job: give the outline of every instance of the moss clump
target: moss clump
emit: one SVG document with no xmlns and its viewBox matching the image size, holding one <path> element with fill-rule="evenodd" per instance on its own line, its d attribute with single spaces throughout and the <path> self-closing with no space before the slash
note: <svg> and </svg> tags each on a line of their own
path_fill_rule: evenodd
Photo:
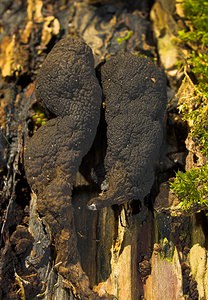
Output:
<svg viewBox="0 0 208 300">
<path fill-rule="evenodd" d="M 206 161 L 208 153 L 208 69 L 208 1 L 198 0 L 184 0 L 184 10 L 186 18 L 186 23 L 188 26 L 188 30 L 183 30 L 179 32 L 179 37 L 183 43 L 189 46 L 190 52 L 185 62 L 185 69 L 192 73 L 195 76 L 193 82 L 185 70 L 185 75 L 189 82 L 189 87 L 193 86 L 192 93 L 187 92 L 185 83 L 184 88 L 183 96 L 179 101 L 179 111 L 183 114 L 183 119 L 187 121 L 189 125 L 189 136 L 205 158 L 205 164 L 200 167 L 191 169 L 185 173 L 178 172 L 174 181 L 171 185 L 172 189 L 178 197 L 181 202 L 181 207 L 186 210 L 196 206 L 199 208 L 208 208 L 208 164 Z"/>
<path fill-rule="evenodd" d="M 179 37 L 181 37 L 185 42 L 190 43 L 198 48 L 199 45 L 202 48 L 208 46 L 208 34 L 207 30 L 208 26 L 208 1 L 200 0 L 185 0 L 184 3 L 184 12 L 189 26 L 189 30 L 187 31 L 184 30 L 179 32 Z"/>
<path fill-rule="evenodd" d="M 186 72 L 185 73 L 185 77 L 181 86 L 179 90 L 179 100 L 178 107 L 179 111 L 183 116 L 183 120 L 187 121 L 189 125 L 189 135 L 192 139 L 197 147 L 202 153 L 205 157 L 208 155 L 208 97 L 205 92 L 196 85 L 195 86 Z"/>
<path fill-rule="evenodd" d="M 194 168 L 184 173 L 179 171 L 176 176 L 176 177 L 174 181 L 171 185 L 171 187 L 177 196 L 181 201 L 180 205 L 182 209 L 187 210 L 189 210 L 196 207 L 196 208 L 200 209 L 201 208 L 208 209 L 208 163 L 203 166 L 199 168 Z"/>
<path fill-rule="evenodd" d="M 32 119 L 34 123 L 35 129 L 36 129 L 45 124 L 47 120 L 46 116 L 44 112 L 38 109 L 36 109 L 32 116 Z"/>
<path fill-rule="evenodd" d="M 186 64 L 194 74 L 196 79 L 196 88 L 195 107 L 192 106 L 190 109 L 186 110 L 187 102 L 186 100 L 182 106 L 181 105 L 181 110 L 184 115 L 184 119 L 188 121 L 191 120 L 192 122 L 191 134 L 197 145 L 201 148 L 202 152 L 206 155 L 208 154 L 208 83 L 207 85 L 208 79 L 208 1 L 198 0 L 184 0 L 184 10 L 189 26 L 189 31 L 184 31 L 186 30 L 179 31 L 179 38 L 183 41 L 187 43 L 191 49 L 189 57 L 187 59 Z"/>
<path fill-rule="evenodd" d="M 208 122 L 207 118 L 208 114 L 208 106 L 207 104 L 203 105 L 203 103 L 200 108 L 189 113 L 188 116 L 189 119 L 193 120 L 192 133 L 192 134 L 194 141 L 196 144 L 201 150 L 203 154 L 207 156 L 208 154 Z"/>
</svg>

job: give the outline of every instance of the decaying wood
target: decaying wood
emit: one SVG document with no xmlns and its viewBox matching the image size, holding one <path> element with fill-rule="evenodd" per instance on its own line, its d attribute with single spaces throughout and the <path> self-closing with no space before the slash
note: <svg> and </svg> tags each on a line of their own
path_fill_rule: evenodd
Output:
<svg viewBox="0 0 208 300">
<path fill-rule="evenodd" d="M 153 299 L 151 300 L 159 299 L 163 300 L 168 299 L 184 299 L 183 295 L 182 284 L 182 274 L 179 257 L 176 248 L 172 251 L 174 251 L 173 257 L 163 257 L 160 252 L 155 250 L 152 255 L 151 262 L 151 268 L 152 266 L 151 275 L 147 279 L 144 286 L 144 295 L 145 299 Z M 167 285 L 167 282 L 171 282 L 171 285 Z M 155 247 L 156 250 L 156 244 Z"/>
<path fill-rule="evenodd" d="M 0 218 L 1 234 L 0 257 L 0 280 L 1 284 L 0 299 L 55 299 L 59 300 L 76 299 L 76 290 L 57 271 L 59 266 L 55 264 L 50 232 L 38 215 L 36 209 L 37 194 L 32 193 L 25 177 L 23 156 L 25 136 L 30 135 L 34 129 L 33 117 L 36 104 L 34 97 L 34 84 L 37 73 L 47 54 L 55 43 L 65 34 L 80 34 L 93 50 L 97 66 L 112 54 L 122 50 L 145 54 L 152 57 L 156 57 L 156 46 L 150 35 L 151 29 L 149 18 L 149 1 L 130 1 L 131 7 L 123 1 L 102 1 L 97 5 L 90 5 L 93 1 L 56 1 L 28 0 L 26 1 L 2 1 L 0 5 L 0 66 L 1 70 L 0 85 L 0 123 L 1 127 L 0 140 Z M 192 300 L 207 296 L 207 263 L 206 240 L 206 217 L 204 213 L 198 213 L 195 217 L 185 216 L 177 209 L 178 202 L 171 194 L 167 185 L 163 185 L 155 203 L 155 215 L 152 214 L 153 207 L 152 203 L 162 181 L 167 181 L 172 175 L 179 163 L 185 165 L 186 148 L 177 137 L 181 124 L 173 104 L 169 108 L 168 146 L 166 152 L 168 159 L 162 159 L 160 172 L 151 194 L 147 199 L 148 205 L 140 208 L 138 202 L 128 205 L 105 208 L 99 212 L 89 211 L 86 206 L 89 200 L 98 194 L 79 174 L 72 197 L 78 248 L 81 266 L 89 278 L 91 288 L 101 296 L 106 292 L 122 300 L 126 299 L 133 300 L 145 296 L 145 299 L 163 299 L 162 295 L 175 299 L 183 299 L 188 295 Z M 157 18 L 153 19 L 156 38 L 171 41 L 177 27 L 174 18 L 173 1 L 167 1 L 164 8 L 164 1 L 156 1 L 153 15 L 162 15 L 172 28 L 164 38 L 163 25 L 157 28 Z M 177 83 L 182 74 L 176 75 L 176 60 L 171 60 L 174 64 L 173 69 L 167 70 L 171 86 L 177 89 Z M 104 155 L 102 151 L 104 141 L 98 141 L 99 146 L 95 147 L 85 162 L 85 167 L 93 159 Z M 164 257 L 164 238 L 168 239 L 174 250 L 170 260 Z M 33 268 L 39 257 L 43 258 L 38 268 Z M 182 158 L 175 163 L 171 157 L 179 157 L 178 152 Z M 165 56 L 160 59 L 165 68 Z M 188 162 L 194 162 L 193 154 Z M 182 54 L 171 50 L 170 53 Z M 163 56 L 161 49 L 158 54 Z M 155 241 L 157 245 L 153 248 Z"/>
</svg>

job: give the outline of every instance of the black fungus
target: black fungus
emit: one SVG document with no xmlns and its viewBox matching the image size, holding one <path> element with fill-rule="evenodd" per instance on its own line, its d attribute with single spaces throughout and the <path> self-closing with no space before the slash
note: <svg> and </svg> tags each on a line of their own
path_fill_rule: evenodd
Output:
<svg viewBox="0 0 208 300">
<path fill-rule="evenodd" d="M 53 240 L 56 252 L 56 258 L 55 263 L 59 266 L 58 270 L 60 274 L 64 276 L 76 290 L 82 299 L 100 299 L 89 289 L 89 281 L 82 269 L 76 243 L 76 232 L 74 226 L 74 217 L 73 208 L 71 202 L 71 196 L 74 180 L 82 159 L 89 150 L 94 140 L 100 117 L 101 95 L 101 89 L 95 75 L 93 55 L 91 50 L 80 38 L 65 38 L 56 44 L 45 60 L 37 76 L 35 93 L 37 100 L 51 112 L 54 118 L 48 121 L 41 127 L 37 131 L 26 143 L 25 160 L 25 168 L 28 181 L 34 191 L 37 195 L 37 212 L 49 230 Z"/>
<path fill-rule="evenodd" d="M 55 117 L 49 121 L 36 132 L 27 145 L 25 157 L 25 163 L 28 181 L 36 191 L 42 192 L 52 181 L 62 177 L 73 185 L 74 178 L 84 155 L 88 152 L 93 142 L 96 132 L 100 117 L 101 95 L 101 89 L 95 75 L 93 55 L 90 48 L 79 38 L 68 38 L 62 40 L 56 44 L 45 60 L 37 76 L 35 92 L 37 100 L 51 112 Z"/>
<path fill-rule="evenodd" d="M 55 264 L 59 265 L 58 272 L 70 281 L 71 285 L 75 286 L 79 296 L 83 299 L 100 299 L 89 287 L 89 280 L 81 268 L 79 256 L 76 245 L 76 232 L 74 226 L 74 216 L 71 197 L 75 176 L 80 166 L 82 159 L 88 152 L 94 140 L 100 117 L 100 111 L 102 92 L 95 75 L 93 56 L 89 47 L 80 38 L 66 38 L 57 43 L 45 60 L 37 77 L 35 94 L 37 99 L 54 117 L 48 121 L 27 141 L 25 155 L 25 166 L 28 182 L 37 195 L 37 210 L 44 223 L 47 223 L 53 239 L 56 252 Z M 91 209 L 98 209 L 103 207 L 138 199 L 142 200 L 149 192 L 154 180 L 154 168 L 158 159 L 163 136 L 163 121 L 167 99 L 166 94 L 166 81 L 164 75 L 150 60 L 125 53 L 120 53 L 105 63 L 101 68 L 101 82 L 105 99 L 105 117 L 107 125 L 107 151 L 105 159 L 106 178 L 102 185 L 103 193 L 99 196 L 91 200 L 88 206 Z M 112 299 L 108 294 L 107 299 Z"/>
<path fill-rule="evenodd" d="M 154 181 L 154 171 L 156 163 L 159 158 L 160 149 L 163 138 L 163 127 L 165 111 L 167 101 L 166 88 L 166 80 L 163 73 L 151 60 L 128 53 L 122 52 L 107 61 L 101 68 L 101 82 L 105 99 L 105 117 L 107 124 L 107 152 L 105 160 L 105 166 L 107 174 L 103 185 L 105 188 L 99 197 L 93 199 L 89 202 L 88 207 L 93 210 L 133 200 L 141 200 L 149 193 Z"/>
</svg>

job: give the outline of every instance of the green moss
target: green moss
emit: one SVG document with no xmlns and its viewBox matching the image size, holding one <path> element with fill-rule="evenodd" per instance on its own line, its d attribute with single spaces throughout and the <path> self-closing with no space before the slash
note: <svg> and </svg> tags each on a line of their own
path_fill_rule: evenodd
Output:
<svg viewBox="0 0 208 300">
<path fill-rule="evenodd" d="M 178 107 L 180 112 L 183 116 L 183 120 L 187 121 L 189 125 L 189 134 L 192 138 L 199 150 L 206 156 L 208 155 L 208 98 L 205 91 L 204 93 L 201 88 L 200 91 L 197 86 L 192 83 L 193 87 L 193 91 L 190 96 L 187 92 L 187 96 L 182 98 L 179 102 L 179 106 Z M 191 83 L 190 77 L 189 80 Z M 185 90 L 184 93 L 187 91 Z M 186 90 L 186 85 L 185 88 Z"/>
<path fill-rule="evenodd" d="M 193 125 L 191 131 L 191 133 L 195 143 L 199 148 L 205 156 L 208 156 L 208 110 L 208 106 L 207 104 L 205 105 L 201 105 L 200 109 L 195 110 L 191 112 L 190 112 L 188 117 L 193 120 Z"/>
<path fill-rule="evenodd" d="M 193 32 L 196 40 L 196 44 L 198 42 L 207 43 L 206 45 L 208 45 L 208 32 L 207 33 L 208 25 L 208 1 L 200 0 L 185 0 L 184 3 L 184 11 L 186 16 L 188 20 L 190 20 L 192 25 L 193 25 L 194 30 L 191 32 L 189 32 L 190 36 Z"/>
<path fill-rule="evenodd" d="M 191 137 L 197 147 L 201 152 L 204 157 L 208 157 L 208 74 L 208 1 L 198 0 L 184 0 L 184 11 L 189 30 L 180 30 L 178 35 L 182 43 L 185 43 L 191 49 L 184 63 L 184 68 L 195 76 L 194 85 L 185 71 L 186 75 L 193 86 L 193 93 L 188 93 L 187 91 L 188 96 L 184 96 L 179 102 L 179 110 L 183 117 L 189 124 L 189 137 Z M 171 185 L 171 189 L 175 192 L 181 202 L 181 207 L 186 210 L 188 210 L 193 207 L 204 208 L 208 207 L 208 163 L 201 167 L 194 168 L 184 173 L 178 172 L 174 181 Z"/>
<path fill-rule="evenodd" d="M 118 38 L 117 39 L 118 44 L 121 44 L 125 41 L 129 40 L 133 34 L 133 31 L 128 30 L 124 32 L 123 36 L 122 36 Z"/>
<path fill-rule="evenodd" d="M 187 210 L 197 207 L 198 209 L 203 208 L 207 208 L 208 210 L 208 163 L 205 164 L 205 165 L 199 168 L 194 168 L 184 173 L 179 171 L 176 176 L 174 182 L 170 184 L 172 189 L 177 196 L 180 200 L 181 202 L 180 204 L 182 209 Z"/>
<path fill-rule="evenodd" d="M 184 11 L 186 19 L 191 22 L 188 31 L 183 30 L 179 32 L 179 37 L 181 37 L 184 41 L 189 42 L 196 45 L 200 45 L 200 47 L 207 46 L 208 46 L 208 30 L 207 32 L 208 26 L 208 1 L 200 0 L 185 0 L 184 3 Z"/>
<path fill-rule="evenodd" d="M 184 0 L 184 11 L 187 21 L 189 25 L 189 30 L 182 30 L 177 33 L 180 39 L 189 45 L 192 49 L 189 56 L 187 60 L 187 64 L 191 66 L 192 71 L 196 76 L 200 86 L 208 92 L 208 87 L 206 86 L 208 75 L 208 1 L 198 0 Z"/>
<path fill-rule="evenodd" d="M 44 112 L 38 109 L 36 109 L 32 116 L 32 119 L 34 123 L 35 127 L 36 128 L 37 128 L 45 124 L 47 120 L 46 116 L 45 116 Z"/>
<path fill-rule="evenodd" d="M 191 134 L 196 142 L 197 146 L 199 146 L 204 154 L 207 155 L 208 153 L 208 83 L 207 85 L 208 79 L 208 1 L 198 0 L 184 0 L 184 9 L 185 15 L 190 25 L 188 31 L 179 31 L 179 37 L 182 41 L 187 43 L 192 49 L 186 61 L 186 66 L 190 71 L 194 73 L 196 79 L 195 98 L 195 106 L 192 105 L 191 108 L 187 110 L 182 108 L 182 112 L 184 115 L 184 119 L 188 121 L 191 120 L 192 122 Z M 188 105 L 184 103 L 184 107 Z"/>
</svg>

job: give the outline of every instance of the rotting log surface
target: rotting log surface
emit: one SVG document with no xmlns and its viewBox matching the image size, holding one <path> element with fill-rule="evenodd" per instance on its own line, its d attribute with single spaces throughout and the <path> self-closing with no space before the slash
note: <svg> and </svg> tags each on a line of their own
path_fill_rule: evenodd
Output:
<svg viewBox="0 0 208 300">
<path fill-rule="evenodd" d="M 1 30 L 0 61 L 1 74 L 0 81 L 0 117 L 2 130 L 0 134 L 0 199 L 1 246 L 0 251 L 0 278 L 1 284 L 0 299 L 36 299 L 38 294 L 42 299 L 74 299 L 73 290 L 58 273 L 54 263 L 54 247 L 51 247 L 51 238 L 50 231 L 41 221 L 36 212 L 36 194 L 32 195 L 24 174 L 24 136 L 32 133 L 37 124 L 33 122 L 34 111 L 37 107 L 33 95 L 36 76 L 47 54 L 63 34 L 79 33 L 93 50 L 97 67 L 110 54 L 114 54 L 121 50 L 143 54 L 154 58 L 158 56 L 153 39 L 149 16 L 152 1 L 106 1 L 106 5 L 98 1 L 42 1 L 38 0 L 18 1 L 7 0 L 0 3 Z M 106 208 L 100 212 L 93 212 L 86 209 L 87 202 L 98 193 L 85 179 L 78 177 L 72 195 L 78 244 L 82 267 L 90 279 L 90 285 L 97 291 L 107 291 L 117 296 L 119 300 L 136 299 L 144 295 L 143 287 L 151 271 L 151 257 L 154 240 L 158 241 L 166 236 L 174 242 L 182 259 L 183 293 L 194 299 L 198 299 L 197 284 L 190 275 L 190 267 L 187 259 L 192 235 L 194 244 L 203 241 L 202 246 L 207 244 L 206 232 L 207 222 L 203 213 L 197 215 L 193 222 L 189 216 L 177 218 L 161 212 L 157 214 L 154 223 L 152 213 L 144 206 L 140 211 L 139 203 L 120 207 Z M 150 208 L 161 181 L 166 181 L 175 174 L 175 170 L 184 167 L 186 129 L 174 107 L 169 109 L 168 120 L 168 160 L 162 161 L 160 172 L 151 194 L 145 200 Z M 166 56 L 160 57 L 162 63 L 176 61 L 168 56 L 175 53 L 168 43 L 177 31 L 173 1 L 156 1 L 154 8 L 154 32 L 161 51 L 162 41 L 171 49 Z M 100 184 L 104 178 L 103 166 L 98 163 L 104 160 L 106 149 L 106 138 L 104 133 L 102 140 L 98 136 L 88 155 L 83 159 L 80 171 L 91 175 Z M 31 260 L 38 253 L 43 256 L 43 265 L 38 266 L 38 271 L 32 267 Z M 178 78 L 174 77 L 176 69 L 172 66 L 167 71 L 170 85 L 176 85 Z M 106 122 L 101 122 L 97 131 L 106 132 Z M 167 188 L 159 204 L 164 204 L 169 192 Z M 164 269 L 163 277 L 168 288 L 171 281 L 167 283 Z M 89 6 L 89 2 L 99 3 Z M 163 54 L 159 50 L 159 56 Z"/>
<path fill-rule="evenodd" d="M 76 243 L 76 234 L 74 226 L 74 215 L 71 200 L 71 196 L 76 174 L 83 158 L 89 151 L 95 137 L 100 116 L 101 96 L 101 89 L 96 79 L 92 54 L 89 47 L 79 38 L 65 38 L 55 45 L 47 57 L 37 77 L 35 91 L 37 102 L 46 108 L 54 117 L 34 133 L 33 137 L 26 141 L 25 158 L 25 168 L 28 181 L 37 196 L 37 201 L 36 205 L 37 213 L 51 234 L 51 244 L 53 241 L 56 254 L 55 263 L 57 270 L 73 288 L 77 295 L 83 299 L 98 298 L 89 288 L 88 279 L 81 268 Z M 166 101 L 166 83 L 163 75 L 153 64 L 149 59 L 135 57 L 131 54 L 125 55 L 118 54 L 116 58 L 107 62 L 107 75 L 101 71 L 102 84 L 107 104 L 106 114 L 107 130 L 107 161 L 112 160 L 114 165 L 111 171 L 110 191 L 113 195 L 109 205 L 120 204 L 130 201 L 144 198 L 151 189 L 154 179 L 153 167 L 159 158 L 159 152 L 162 141 L 162 124 Z M 119 84 L 123 87 L 119 94 L 117 90 Z M 119 175 L 125 179 L 120 182 Z M 123 201 L 118 200 L 123 194 Z M 42 256 L 40 260 L 36 259 L 41 265 Z M 120 78 L 115 79 L 114 73 Z M 112 126 L 112 116 L 115 121 Z M 119 165 L 125 160 L 125 165 Z M 115 169 L 118 164 L 121 169 Z M 106 82 L 110 81 L 109 87 Z M 117 185 L 115 191 L 112 189 Z M 124 61 L 120 65 L 119 61 Z M 127 120 L 131 120 L 130 125 Z"/>
</svg>

